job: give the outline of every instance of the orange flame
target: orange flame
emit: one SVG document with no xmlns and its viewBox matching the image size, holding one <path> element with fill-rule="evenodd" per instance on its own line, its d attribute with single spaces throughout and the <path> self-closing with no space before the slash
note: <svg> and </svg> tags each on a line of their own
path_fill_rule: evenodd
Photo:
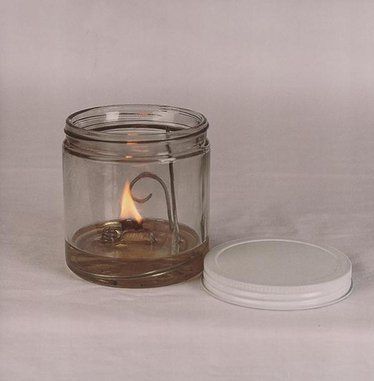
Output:
<svg viewBox="0 0 374 381">
<path fill-rule="evenodd" d="M 120 218 L 123 219 L 135 219 L 138 223 L 142 223 L 142 218 L 136 207 L 135 203 L 131 195 L 130 185 L 128 181 L 126 181 L 122 195 L 121 200 L 121 209 Z"/>
</svg>

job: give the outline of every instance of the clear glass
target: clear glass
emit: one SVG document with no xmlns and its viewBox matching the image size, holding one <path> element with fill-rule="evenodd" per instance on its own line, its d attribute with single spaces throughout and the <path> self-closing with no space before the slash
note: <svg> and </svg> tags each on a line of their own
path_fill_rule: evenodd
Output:
<svg viewBox="0 0 374 381">
<path fill-rule="evenodd" d="M 70 269 L 84 279 L 105 285 L 121 287 L 155 287 L 181 282 L 202 272 L 203 258 L 208 249 L 209 179 L 209 144 L 207 137 L 208 122 L 203 115 L 190 110 L 166 106 L 150 105 L 120 105 L 93 108 L 77 112 L 67 118 L 65 130 L 66 136 L 63 147 L 64 193 L 66 236 L 66 261 Z"/>
</svg>

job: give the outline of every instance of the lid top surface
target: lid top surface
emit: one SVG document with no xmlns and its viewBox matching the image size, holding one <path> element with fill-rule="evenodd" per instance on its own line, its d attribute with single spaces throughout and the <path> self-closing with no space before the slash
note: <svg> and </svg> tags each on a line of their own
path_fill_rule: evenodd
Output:
<svg viewBox="0 0 374 381">
<path fill-rule="evenodd" d="M 224 245 L 213 254 L 215 258 L 207 265 L 215 272 L 226 278 L 240 282 L 271 286 L 301 286 L 328 281 L 346 272 L 348 263 L 341 261 L 342 254 L 335 250 L 327 250 L 318 246 L 294 241 L 278 240 L 264 240 L 262 241 L 249 241 L 235 243 L 228 246 Z"/>
</svg>

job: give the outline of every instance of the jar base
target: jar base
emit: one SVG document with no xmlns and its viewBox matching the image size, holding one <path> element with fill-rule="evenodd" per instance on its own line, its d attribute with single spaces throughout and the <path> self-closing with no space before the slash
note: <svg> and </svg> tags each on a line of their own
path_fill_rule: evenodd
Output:
<svg viewBox="0 0 374 381">
<path fill-rule="evenodd" d="M 65 241 L 66 262 L 70 270 L 80 277 L 86 280 L 97 284 L 114 287 L 129 288 L 148 288 L 165 286 L 182 282 L 194 277 L 202 272 L 203 268 L 203 260 L 205 255 L 208 251 L 208 241 L 205 241 L 187 252 L 172 256 L 156 259 L 148 259 L 130 260 L 114 258 L 110 258 L 98 255 L 93 255 L 78 249 Z"/>
</svg>

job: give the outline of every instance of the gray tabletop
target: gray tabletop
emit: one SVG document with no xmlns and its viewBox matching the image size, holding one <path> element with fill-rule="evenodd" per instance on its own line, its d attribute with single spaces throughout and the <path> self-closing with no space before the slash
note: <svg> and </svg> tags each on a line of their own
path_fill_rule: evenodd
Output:
<svg viewBox="0 0 374 381">
<path fill-rule="evenodd" d="M 374 220 L 373 37 L 374 6 L 370 2 L 214 1 L 173 2 L 71 1 L 4 1 L 0 7 L 1 54 L 0 67 L 0 172 L 1 229 L 0 234 L 0 378 L 11 380 L 218 380 L 371 380 L 374 376 Z M 198 278 L 182 284 L 156 289 L 134 290 L 107 288 L 84 282 L 65 267 L 61 163 L 60 159 L 64 119 L 70 113 L 89 106 L 117 103 L 160 103 L 188 107 L 205 113 L 211 124 L 209 131 L 212 148 L 210 236 L 213 245 L 239 238 L 288 238 L 332 246 L 346 253 L 353 262 L 354 293 L 343 302 L 324 308 L 297 312 L 273 312 L 249 309 L 223 303 L 205 294 Z"/>
</svg>

